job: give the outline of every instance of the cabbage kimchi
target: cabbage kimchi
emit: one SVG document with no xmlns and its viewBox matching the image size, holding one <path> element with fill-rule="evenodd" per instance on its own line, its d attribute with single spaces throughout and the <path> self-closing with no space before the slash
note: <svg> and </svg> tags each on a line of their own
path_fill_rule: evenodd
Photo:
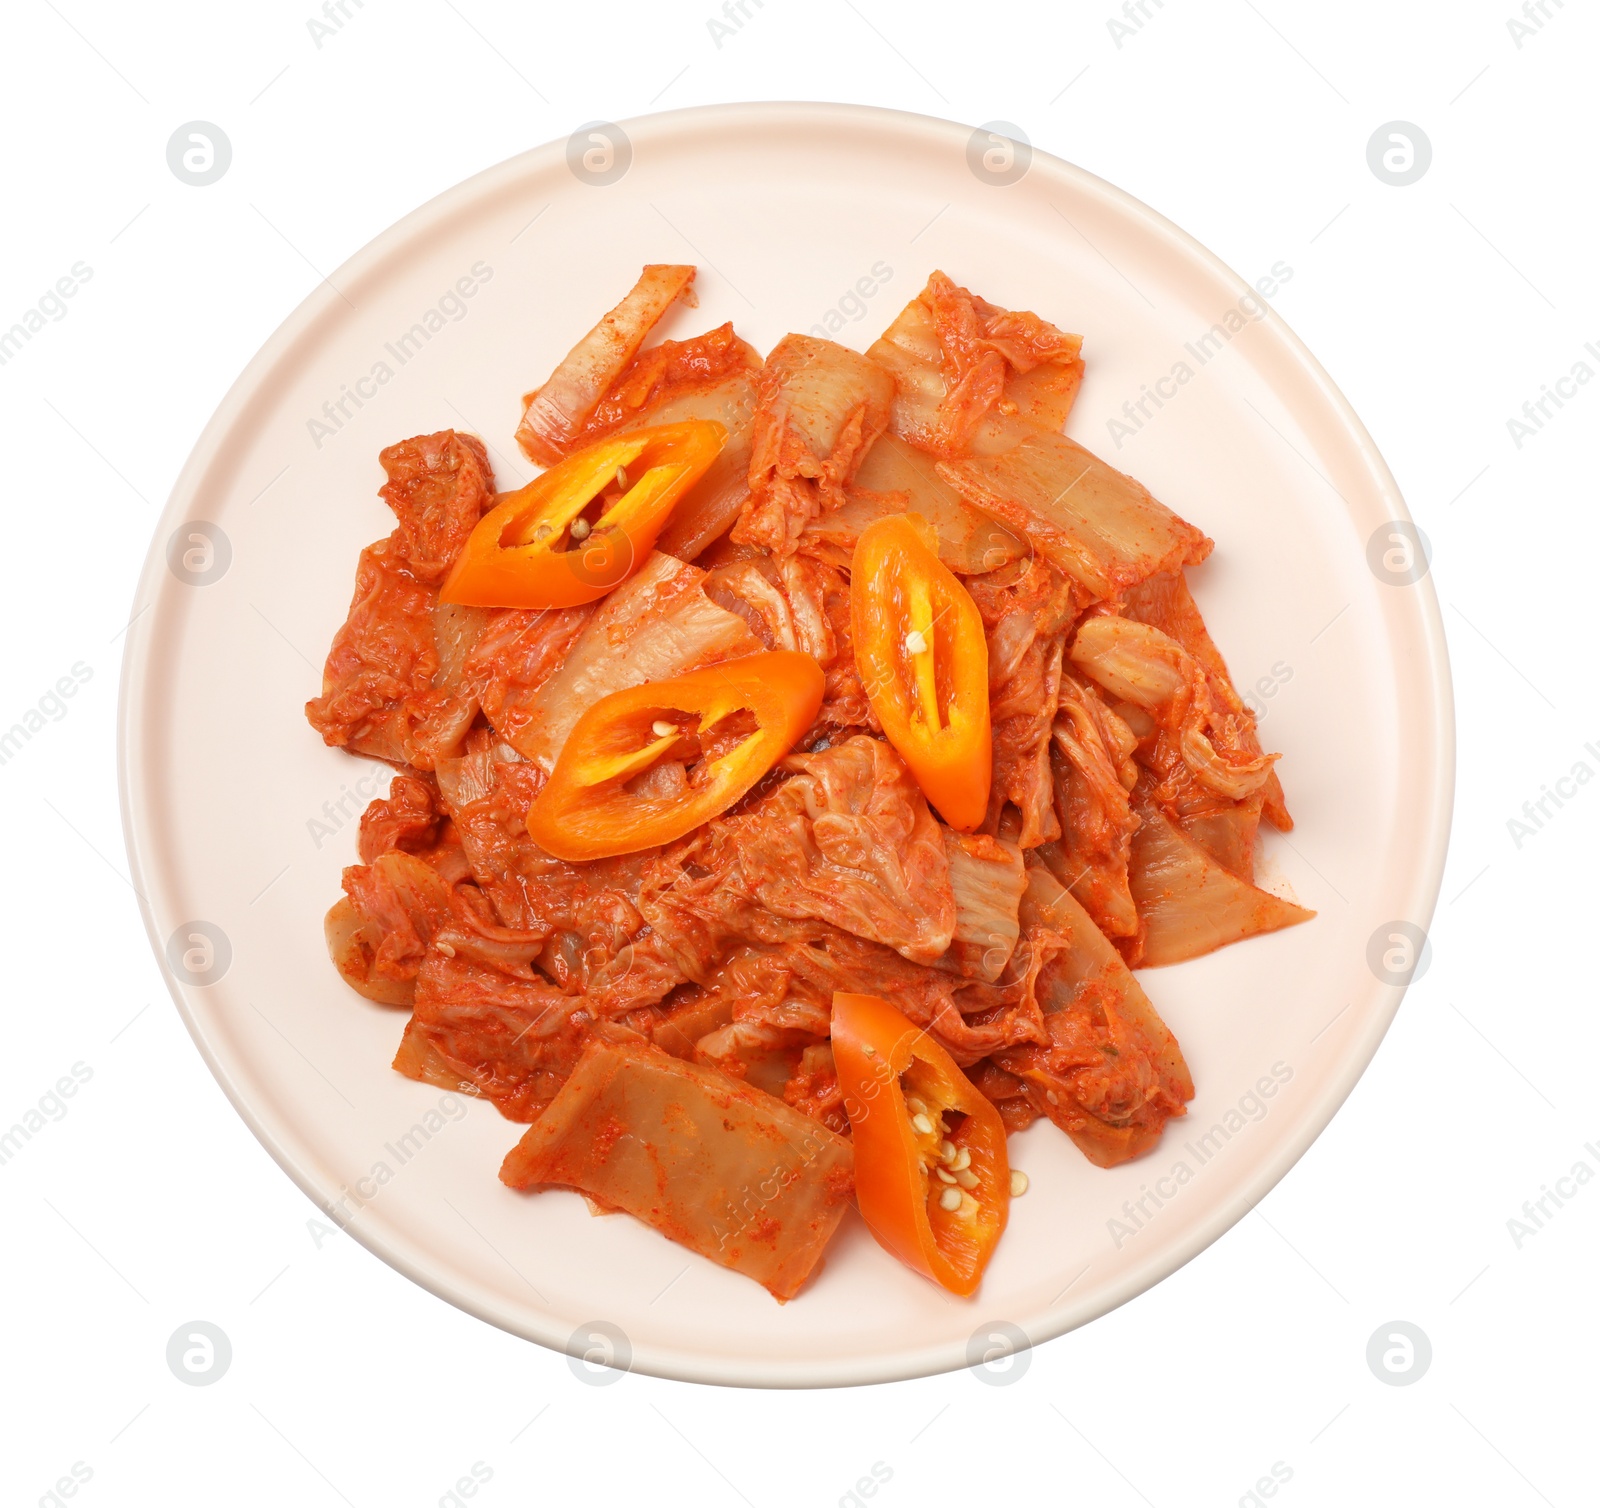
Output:
<svg viewBox="0 0 1600 1508">
<path fill-rule="evenodd" d="M 1100 1168 L 1147 1153 L 1195 1092 L 1183 1054 L 1133 970 L 1181 962 L 1313 914 L 1254 883 L 1259 828 L 1291 829 L 1282 783 L 1187 584 L 1214 546 L 1204 532 L 1063 432 L 1084 374 L 1083 342 L 1034 313 L 998 308 L 937 271 L 866 352 L 791 333 L 763 357 L 726 323 L 686 338 L 656 339 L 658 325 L 693 300 L 694 267 L 654 264 L 527 394 L 516 441 L 553 482 L 498 496 L 485 443 L 453 429 L 400 441 L 379 455 L 395 529 L 360 553 L 352 602 L 306 716 L 327 743 L 393 766 L 389 794 L 370 804 L 325 933 L 337 971 L 362 996 L 407 1015 L 393 1066 L 412 1079 L 485 1098 L 526 1130 L 500 1171 L 510 1188 L 568 1187 L 789 1298 L 802 1290 L 854 1200 L 884 1246 L 954 1292 L 971 1293 L 1025 1177 L 1007 1171 L 1005 1135 L 1048 1119 Z M 469 553 L 479 582 L 469 602 L 452 588 Z"/>
</svg>

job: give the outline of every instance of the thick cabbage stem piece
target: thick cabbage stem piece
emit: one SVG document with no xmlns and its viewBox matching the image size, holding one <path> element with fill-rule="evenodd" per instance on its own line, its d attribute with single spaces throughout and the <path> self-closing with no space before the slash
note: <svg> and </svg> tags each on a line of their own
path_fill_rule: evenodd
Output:
<svg viewBox="0 0 1600 1508">
<path fill-rule="evenodd" d="M 660 549 L 685 561 L 692 560 L 730 527 L 749 497 L 749 476 L 760 360 L 752 353 L 753 367 L 737 371 L 708 386 L 681 390 L 640 416 L 639 424 L 661 424 L 693 419 L 713 420 L 722 423 L 729 433 L 726 444 L 703 476 L 678 503 L 656 546 Z"/>
<path fill-rule="evenodd" d="M 960 835 L 945 827 L 941 830 L 957 912 L 951 946 L 944 960 L 967 974 L 992 982 L 998 979 L 1011 959 L 1020 935 L 1018 908 L 1026 883 L 1022 852 L 1013 844 L 982 835 Z"/>
<path fill-rule="evenodd" d="M 558 1095 L 504 1161 L 500 1176 L 513 1189 L 553 1184 L 576 1188 L 604 1206 L 627 1211 L 686 1248 L 759 1282 L 781 1302 L 795 1296 L 816 1267 L 852 1197 L 853 1155 L 849 1141 L 773 1096 L 704 1065 L 678 1059 L 643 1041 L 593 1040 Z"/>
<path fill-rule="evenodd" d="M 693 265 L 648 264 L 631 291 L 576 344 L 542 386 L 524 396 L 525 411 L 516 436 L 528 458 L 545 467 L 562 459 L 618 376 L 633 359 L 645 339 L 674 302 L 688 293 L 696 273 Z"/>
<path fill-rule="evenodd" d="M 567 652 L 559 670 L 542 683 L 523 711 L 523 723 L 509 736 L 515 749 L 550 773 L 571 730 L 585 710 L 606 695 L 648 682 L 668 679 L 698 667 L 758 652 L 763 647 L 743 618 L 712 601 L 704 591 L 706 572 L 656 551 L 640 571 L 606 597 Z"/>
<path fill-rule="evenodd" d="M 1050 563 L 1098 598 L 1112 597 L 1149 576 L 1205 560 L 1213 541 L 1155 498 L 1146 488 L 1063 435 L 1034 430 L 1019 444 L 1003 453 L 937 463 L 937 473 L 971 503 L 1026 538 Z"/>
<path fill-rule="evenodd" d="M 1182 1114 L 1195 1089 L 1180 1047 L 1118 952 L 1069 893 L 1041 866 L 1032 866 L 1020 911 L 1028 942 L 1043 960 L 1036 980 L 1050 1044 L 1015 1047 L 994 1054 L 994 1062 L 1023 1082 L 1031 1105 L 1066 1133 L 1093 1164 L 1107 1168 L 1143 1154 L 1158 1142 L 1168 1119 Z"/>
<path fill-rule="evenodd" d="M 1178 824 L 1182 831 L 1225 868 L 1242 879 L 1253 883 L 1257 839 L 1264 802 L 1264 792 L 1217 809 L 1207 810 L 1182 818 Z"/>
<path fill-rule="evenodd" d="M 919 514 L 933 525 L 939 537 L 938 555 L 945 565 L 960 576 L 996 570 L 1031 553 L 1028 543 L 994 519 L 969 504 L 934 471 L 934 458 L 887 432 L 868 451 L 842 508 L 817 518 L 802 537 L 800 547 L 847 564 L 860 533 L 879 517 L 901 512 Z M 837 548 L 837 556 L 826 553 L 828 544 Z"/>
<path fill-rule="evenodd" d="M 1140 964 L 1158 966 L 1190 960 L 1242 939 L 1309 921 L 1315 913 L 1252 885 L 1225 867 L 1171 822 L 1155 802 L 1136 798 L 1135 809 L 1142 822 L 1132 841 L 1129 884 L 1145 928 Z"/>
</svg>

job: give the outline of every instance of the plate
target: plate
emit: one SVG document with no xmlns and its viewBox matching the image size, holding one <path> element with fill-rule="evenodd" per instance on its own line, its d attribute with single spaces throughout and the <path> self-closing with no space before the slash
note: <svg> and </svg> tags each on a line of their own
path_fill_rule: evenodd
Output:
<svg viewBox="0 0 1600 1508">
<path fill-rule="evenodd" d="M 298 1185 L 374 1253 L 442 1298 L 527 1339 L 676 1379 L 763 1386 L 860 1384 L 933 1373 L 1066 1332 L 1140 1293 L 1203 1249 L 1266 1194 L 1327 1124 L 1372 1056 L 1416 967 L 1444 865 L 1453 772 L 1450 680 L 1437 604 L 1395 483 L 1348 403 L 1270 307 L 1286 269 L 1255 291 L 1151 209 L 1069 164 L 953 123 L 848 105 L 717 106 L 592 127 L 488 170 L 418 209 L 350 260 L 295 311 L 240 376 L 201 437 L 169 500 L 141 579 L 122 683 L 121 770 L 125 831 L 150 937 L 192 1038 L 246 1123 Z M 1013 1140 L 1013 1161 L 1032 1178 L 976 1300 L 957 1301 L 899 1267 L 851 1215 L 815 1281 L 789 1305 L 623 1216 L 592 1218 L 576 1193 L 515 1194 L 494 1175 L 521 1131 L 492 1110 L 390 1072 L 402 1018 L 349 992 L 324 956 L 320 922 L 354 853 L 359 810 L 387 787 L 384 768 L 323 747 L 300 714 L 348 603 L 358 549 L 390 531 L 377 452 L 398 438 L 453 426 L 484 436 L 503 488 L 530 475 L 512 443 L 521 398 L 652 260 L 697 263 L 699 309 L 674 311 L 665 333 L 680 337 L 728 319 L 763 351 L 790 330 L 829 334 L 862 350 L 937 267 L 1002 306 L 1029 308 L 1084 336 L 1088 375 L 1067 432 L 1140 480 L 1218 543 L 1190 581 L 1238 682 L 1259 705 L 1299 826 L 1265 842 L 1265 870 L 1321 913 L 1313 923 L 1140 977 L 1186 1051 L 1198 1095 L 1155 1152 L 1116 1171 L 1096 1170 L 1044 1122 Z"/>
</svg>

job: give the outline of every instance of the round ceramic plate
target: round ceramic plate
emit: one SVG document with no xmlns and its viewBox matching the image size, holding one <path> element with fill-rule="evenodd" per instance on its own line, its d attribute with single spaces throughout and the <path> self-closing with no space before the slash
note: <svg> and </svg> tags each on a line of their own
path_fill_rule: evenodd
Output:
<svg viewBox="0 0 1600 1508">
<path fill-rule="evenodd" d="M 1444 860 L 1453 771 L 1447 652 L 1430 583 L 1407 552 L 1404 503 L 1367 433 L 1323 371 L 1269 307 L 1287 267 L 1257 292 L 1143 204 L 1068 164 L 947 122 L 850 106 L 751 105 L 689 110 L 586 131 L 488 170 L 416 211 L 353 258 L 293 314 L 242 374 L 199 441 L 167 505 L 140 585 L 123 680 L 122 781 L 127 838 L 150 934 L 190 1033 L 239 1112 L 287 1173 L 370 1250 L 438 1295 L 501 1327 L 560 1350 L 579 1332 L 634 1368 L 674 1378 L 749 1385 L 839 1385 L 910 1377 L 965 1365 L 997 1333 L 1043 1342 L 1142 1292 L 1205 1247 L 1260 1200 L 1326 1125 L 1374 1053 L 1403 993 L 1407 929 L 1428 925 Z M 521 397 L 631 284 L 643 262 L 697 263 L 699 308 L 675 310 L 664 333 L 681 337 L 727 320 L 763 351 L 789 331 L 824 333 L 863 350 L 937 267 L 998 305 L 1030 309 L 1085 337 L 1087 377 L 1067 430 L 1215 538 L 1215 554 L 1190 580 L 1239 686 L 1254 695 L 1299 825 L 1265 841 L 1264 874 L 1320 913 L 1312 923 L 1140 977 L 1185 1050 L 1198 1094 L 1155 1151 L 1133 1164 L 1102 1172 L 1046 1122 L 1013 1139 L 1012 1160 L 1033 1179 L 974 1301 L 955 1300 L 887 1257 L 851 1213 L 813 1283 L 788 1305 L 624 1216 L 592 1218 L 576 1193 L 514 1194 L 495 1175 L 520 1126 L 390 1070 L 403 1018 L 348 991 L 325 956 L 320 922 L 355 854 L 356 818 L 388 771 L 323 746 L 301 715 L 348 605 L 358 549 L 391 529 L 376 454 L 395 439 L 454 426 L 484 437 L 504 488 L 530 474 L 512 442 Z"/>
</svg>

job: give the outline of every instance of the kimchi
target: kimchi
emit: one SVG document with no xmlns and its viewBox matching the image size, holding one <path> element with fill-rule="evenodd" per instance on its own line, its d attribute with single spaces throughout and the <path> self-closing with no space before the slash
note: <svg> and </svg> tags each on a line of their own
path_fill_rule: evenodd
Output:
<svg viewBox="0 0 1600 1508">
<path fill-rule="evenodd" d="M 499 1175 L 514 1189 L 570 1188 L 790 1300 L 811 1280 L 856 1191 L 880 1245 L 953 1293 L 971 1294 L 1027 1177 L 1008 1168 L 1005 1135 L 1046 1119 L 1098 1168 L 1148 1154 L 1195 1093 L 1183 1052 L 1134 970 L 1178 963 L 1313 916 L 1255 880 L 1261 828 L 1292 828 L 1281 777 L 1188 585 L 1214 542 L 1169 505 L 1063 433 L 1086 368 L 1083 341 L 1035 313 L 994 306 L 938 270 L 866 351 L 789 334 L 764 357 L 725 323 L 686 338 L 658 339 L 662 319 L 693 302 L 694 267 L 657 263 L 563 355 L 532 373 L 516 441 L 552 481 L 499 497 L 484 441 L 449 429 L 401 441 L 380 453 L 395 530 L 360 553 L 353 598 L 306 716 L 327 743 L 393 766 L 389 794 L 371 804 L 324 933 L 337 972 L 368 1002 L 406 1014 L 392 1066 L 407 1077 L 485 1098 L 522 1130 Z"/>
</svg>

